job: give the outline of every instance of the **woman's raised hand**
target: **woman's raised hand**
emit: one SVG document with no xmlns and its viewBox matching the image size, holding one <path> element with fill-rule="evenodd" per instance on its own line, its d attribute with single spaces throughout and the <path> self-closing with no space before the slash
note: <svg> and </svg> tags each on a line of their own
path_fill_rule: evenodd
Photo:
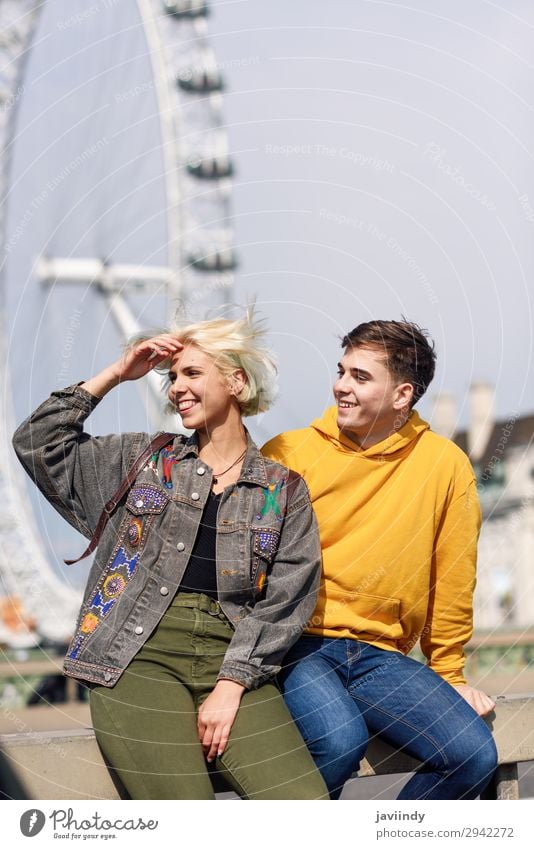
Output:
<svg viewBox="0 0 534 849">
<path fill-rule="evenodd" d="M 115 365 L 117 376 L 120 382 L 139 379 L 147 374 L 171 355 L 183 350 L 183 345 L 173 334 L 162 334 L 139 343 L 125 352 Z"/>
<path fill-rule="evenodd" d="M 141 342 L 126 351 L 120 359 L 97 375 L 82 384 L 82 388 L 97 398 L 101 398 L 109 391 L 123 381 L 135 380 L 144 376 L 170 356 L 183 350 L 183 345 L 173 334 L 161 334 Z"/>
</svg>

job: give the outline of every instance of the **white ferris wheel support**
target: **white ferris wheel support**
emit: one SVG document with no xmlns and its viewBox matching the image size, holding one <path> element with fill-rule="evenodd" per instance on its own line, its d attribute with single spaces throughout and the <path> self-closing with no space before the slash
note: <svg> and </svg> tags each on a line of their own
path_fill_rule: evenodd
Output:
<svg viewBox="0 0 534 849">
<path fill-rule="evenodd" d="M 209 4 L 195 0 L 137 0 L 151 61 L 158 106 L 165 174 L 167 213 L 167 267 L 108 264 L 97 258 L 41 257 L 36 269 L 40 285 L 89 283 L 106 302 L 123 340 L 143 329 L 128 300 L 128 291 L 151 293 L 155 288 L 166 293 L 169 316 L 206 297 L 224 303 L 229 301 L 236 261 L 230 224 L 230 194 L 233 169 L 223 124 L 221 91 L 224 84 L 205 33 Z M 68 639 L 79 603 L 79 595 L 61 582 L 44 556 L 21 469 L 6 458 L 11 457 L 10 437 L 15 426 L 5 354 L 0 385 L 2 396 L 0 485 L 4 508 L 0 524 L 0 594 L 21 598 L 26 614 L 36 621 L 39 635 L 56 643 Z M 9 194 L 11 154 L 15 140 L 17 102 L 24 94 L 24 72 L 40 10 L 44 7 L 42 0 L 4 0 L 0 5 L 0 109 L 1 189 L 0 249 L 5 245 L 6 200 Z M 162 425 L 157 413 L 161 404 L 160 379 L 154 374 L 149 382 L 148 411 L 155 428 Z M 4 280 L 0 282 L 0 320 L 5 340 Z M 188 105 L 188 126 L 181 125 L 183 101 Z"/>
</svg>

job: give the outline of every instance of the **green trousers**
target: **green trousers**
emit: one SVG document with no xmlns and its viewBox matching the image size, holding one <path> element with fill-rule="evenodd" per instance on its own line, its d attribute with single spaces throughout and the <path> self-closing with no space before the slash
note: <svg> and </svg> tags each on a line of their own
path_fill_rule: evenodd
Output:
<svg viewBox="0 0 534 849">
<path fill-rule="evenodd" d="M 217 603 L 202 594 L 178 593 L 156 629 L 113 688 L 93 686 L 90 698 L 92 721 L 100 748 L 132 799 L 214 799 L 214 793 L 197 731 L 197 710 L 213 688 L 233 630 Z M 245 692 L 224 753 L 215 762 L 216 769 L 240 796 L 247 799 L 328 799 L 327 790 L 276 686 L 268 683 L 253 691 Z"/>
</svg>

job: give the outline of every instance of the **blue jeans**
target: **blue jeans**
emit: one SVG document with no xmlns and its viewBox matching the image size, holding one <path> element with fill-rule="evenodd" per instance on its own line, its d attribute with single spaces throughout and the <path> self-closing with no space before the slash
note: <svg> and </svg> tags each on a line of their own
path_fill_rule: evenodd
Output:
<svg viewBox="0 0 534 849">
<path fill-rule="evenodd" d="M 497 765 L 497 752 L 491 733 L 484 722 L 454 688 L 426 666 L 399 653 L 385 650 L 351 639 L 303 636 L 287 654 L 279 679 L 286 703 L 327 785 L 332 799 L 338 799 L 345 782 L 359 767 L 371 736 L 375 735 L 420 760 L 423 765 L 404 787 L 398 798 L 409 800 L 438 799 L 472 799 L 477 797 L 488 783 Z"/>
</svg>

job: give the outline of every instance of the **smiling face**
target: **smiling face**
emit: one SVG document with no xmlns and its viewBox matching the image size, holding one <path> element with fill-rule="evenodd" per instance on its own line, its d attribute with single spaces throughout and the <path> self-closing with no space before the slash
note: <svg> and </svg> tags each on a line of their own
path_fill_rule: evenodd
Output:
<svg viewBox="0 0 534 849">
<path fill-rule="evenodd" d="M 169 372 L 170 386 L 168 390 L 168 399 L 179 413 L 186 428 L 202 431 L 208 433 L 217 427 L 228 423 L 230 419 L 240 416 L 239 407 L 235 396 L 242 385 L 239 372 L 229 381 L 219 370 L 214 359 L 192 344 L 186 344 L 185 349 L 172 357 Z"/>
<path fill-rule="evenodd" d="M 346 436 L 362 447 L 369 447 L 385 439 L 404 424 L 408 415 L 410 402 L 413 394 L 413 386 L 406 382 L 400 382 L 391 375 L 384 361 L 383 352 L 375 348 L 348 347 L 339 365 L 338 378 L 333 389 L 338 412 L 337 424 Z"/>
</svg>

